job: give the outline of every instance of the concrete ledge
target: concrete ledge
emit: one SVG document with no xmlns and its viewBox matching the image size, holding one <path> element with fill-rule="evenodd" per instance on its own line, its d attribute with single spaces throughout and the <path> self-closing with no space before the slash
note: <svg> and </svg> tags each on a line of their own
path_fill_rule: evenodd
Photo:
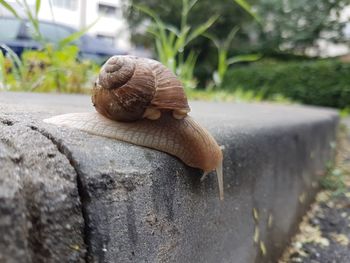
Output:
<svg viewBox="0 0 350 263">
<path fill-rule="evenodd" d="M 52 115 L 70 112 L 92 111 L 89 97 L 79 96 L 9 93 L 0 93 L 0 227 L 2 235 L 0 239 L 0 259 L 9 262 L 26 262 L 24 255 L 35 261 L 35 255 L 53 262 L 72 261 L 105 262 L 275 262 L 317 190 L 318 180 L 325 172 L 326 164 L 333 159 L 333 149 L 338 118 L 334 110 L 296 106 L 280 106 L 267 104 L 191 103 L 193 117 L 210 130 L 219 143 L 225 146 L 224 155 L 225 201 L 219 202 L 216 178 L 212 176 L 200 184 L 200 171 L 187 167 L 175 158 L 160 152 L 72 130 L 60 128 L 45 124 L 41 120 Z M 34 230 L 40 233 L 34 242 L 27 233 Z M 49 240 L 59 233 L 59 239 L 55 243 Z M 29 194 L 24 194 L 29 185 L 34 185 Z M 43 227 L 35 228 L 35 222 L 42 222 Z M 39 209 L 40 213 L 31 212 L 32 206 Z M 27 200 L 34 200 L 30 207 Z M 57 257 L 57 253 L 61 253 L 61 261 Z M 7 249 L 10 244 L 12 253 Z"/>
</svg>

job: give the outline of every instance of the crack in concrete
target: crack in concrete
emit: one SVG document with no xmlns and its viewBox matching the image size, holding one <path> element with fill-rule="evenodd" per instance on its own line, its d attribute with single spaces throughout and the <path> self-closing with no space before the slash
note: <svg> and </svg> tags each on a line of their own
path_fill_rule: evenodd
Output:
<svg viewBox="0 0 350 263">
<path fill-rule="evenodd" d="M 77 185 L 78 193 L 82 209 L 82 215 L 84 226 L 83 234 L 83 238 L 86 249 L 85 257 L 85 262 L 90 262 L 89 257 L 90 259 L 90 248 L 89 244 L 90 239 L 89 228 L 87 213 L 85 205 L 88 198 L 88 194 L 85 190 L 82 183 L 82 178 L 81 180 L 82 175 L 78 168 L 76 163 L 72 156 L 71 152 L 62 142 L 58 140 L 51 134 L 45 130 L 35 126 L 31 125 L 30 124 L 29 128 L 39 133 L 43 136 L 50 140 L 56 147 L 60 153 L 66 157 L 70 164 L 73 168 L 77 176 Z"/>
</svg>

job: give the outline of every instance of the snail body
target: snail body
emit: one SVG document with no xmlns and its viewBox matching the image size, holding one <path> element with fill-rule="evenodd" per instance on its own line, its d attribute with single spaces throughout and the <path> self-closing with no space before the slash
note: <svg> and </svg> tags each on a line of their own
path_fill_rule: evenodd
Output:
<svg viewBox="0 0 350 263">
<path fill-rule="evenodd" d="M 98 113 L 73 113 L 55 116 L 43 121 L 52 124 L 74 128 L 93 134 L 111 138 L 162 151 L 177 157 L 189 166 L 202 169 L 205 175 L 216 169 L 219 187 L 220 199 L 223 200 L 223 178 L 222 165 L 223 157 L 221 149 L 209 132 L 198 124 L 194 119 L 187 115 L 190 109 L 181 83 L 172 72 L 160 63 L 154 60 L 129 56 L 114 56 L 108 60 L 101 70 L 98 78 L 93 89 L 92 101 Z"/>
</svg>

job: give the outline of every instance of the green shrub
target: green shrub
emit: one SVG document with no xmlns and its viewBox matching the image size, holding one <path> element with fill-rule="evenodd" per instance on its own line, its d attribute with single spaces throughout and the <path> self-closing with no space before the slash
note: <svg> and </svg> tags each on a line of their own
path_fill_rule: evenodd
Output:
<svg viewBox="0 0 350 263">
<path fill-rule="evenodd" d="M 27 50 L 22 53 L 21 59 L 15 67 L 13 60 L 8 59 L 5 65 L 6 89 L 14 91 L 56 92 L 71 93 L 87 93 L 91 91 L 92 84 L 98 73 L 99 66 L 90 61 L 78 61 L 78 47 L 74 46 L 65 46 L 59 49 L 54 49 L 51 45 L 47 45 L 43 50 Z"/>
<path fill-rule="evenodd" d="M 269 99 L 277 95 L 281 95 L 296 101 L 307 104 L 324 106 L 342 108 L 350 107 L 350 64 L 348 64 L 333 60 L 320 60 L 318 61 L 295 62 L 283 63 L 267 63 L 261 62 L 248 66 L 236 68 L 228 72 L 223 84 L 223 88 L 227 90 L 232 90 L 241 89 L 253 92 L 260 95 L 265 99 Z"/>
</svg>

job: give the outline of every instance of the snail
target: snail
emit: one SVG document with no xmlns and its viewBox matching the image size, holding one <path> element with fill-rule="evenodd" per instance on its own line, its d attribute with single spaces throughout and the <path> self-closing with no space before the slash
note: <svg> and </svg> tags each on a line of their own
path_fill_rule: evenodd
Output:
<svg viewBox="0 0 350 263">
<path fill-rule="evenodd" d="M 223 156 L 221 148 L 209 132 L 188 115 L 190 108 L 182 84 L 169 69 L 159 62 L 151 59 L 128 56 L 113 56 L 107 60 L 101 69 L 92 91 L 92 102 L 97 112 L 79 113 L 72 113 L 55 116 L 43 121 L 47 123 L 74 128 L 93 134 L 111 138 L 162 151 L 177 157 L 189 166 L 201 169 L 205 172 L 201 179 L 215 169 L 218 180 L 220 200 L 223 200 L 223 173 L 222 168 Z"/>
</svg>

